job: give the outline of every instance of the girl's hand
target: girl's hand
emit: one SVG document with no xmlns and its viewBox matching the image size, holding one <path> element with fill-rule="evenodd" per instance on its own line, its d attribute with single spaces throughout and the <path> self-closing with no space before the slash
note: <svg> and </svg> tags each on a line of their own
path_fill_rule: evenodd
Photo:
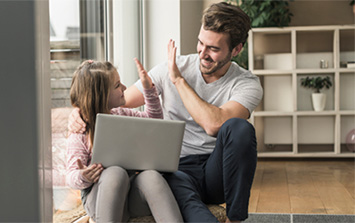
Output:
<svg viewBox="0 0 355 223">
<path fill-rule="evenodd" d="M 177 47 L 175 45 L 175 41 L 174 41 L 171 39 L 170 38 L 168 45 L 168 66 L 169 74 L 171 81 L 175 84 L 179 79 L 183 78 L 176 64 L 176 51 Z"/>
<path fill-rule="evenodd" d="M 151 78 L 149 76 L 143 66 L 137 58 L 134 58 L 134 60 L 136 64 L 138 73 L 141 81 L 144 88 L 145 89 L 151 89 L 153 85 L 152 82 Z"/>
<path fill-rule="evenodd" d="M 104 169 L 101 164 L 93 164 L 88 167 L 87 167 L 84 165 L 82 163 L 80 159 L 77 159 L 77 163 L 78 165 L 82 175 L 86 180 L 87 181 L 92 183 L 96 183 L 98 181 L 103 170 Z"/>
</svg>

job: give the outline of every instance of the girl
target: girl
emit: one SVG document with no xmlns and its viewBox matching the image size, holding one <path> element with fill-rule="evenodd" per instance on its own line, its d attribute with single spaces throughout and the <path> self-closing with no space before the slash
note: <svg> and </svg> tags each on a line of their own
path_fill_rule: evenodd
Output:
<svg viewBox="0 0 355 223">
<path fill-rule="evenodd" d="M 110 62 L 100 62 L 89 60 L 82 63 L 74 73 L 70 93 L 71 103 L 80 112 L 80 116 L 86 122 L 86 129 L 84 133 L 73 133 L 68 137 L 67 150 L 67 164 L 68 172 L 66 178 L 67 184 L 72 188 L 81 190 L 83 205 L 89 216 L 96 222 L 126 222 L 131 217 L 144 216 L 152 214 L 157 222 L 183 222 L 177 203 L 168 185 L 162 176 L 157 171 L 149 170 L 136 174 L 117 166 L 103 168 L 101 164 L 91 162 L 92 149 L 96 115 L 98 113 L 110 113 L 114 115 L 121 115 L 152 118 L 162 118 L 162 110 L 156 89 L 140 62 L 135 59 L 140 78 L 143 84 L 146 108 L 144 112 L 137 111 L 126 108 L 121 108 L 125 103 L 124 93 L 126 86 L 122 84 L 118 73 Z"/>
</svg>

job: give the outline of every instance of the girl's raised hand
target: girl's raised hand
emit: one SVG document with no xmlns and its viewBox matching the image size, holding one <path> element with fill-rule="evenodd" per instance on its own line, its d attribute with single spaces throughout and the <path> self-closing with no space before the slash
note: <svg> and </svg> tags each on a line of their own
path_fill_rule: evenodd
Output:
<svg viewBox="0 0 355 223">
<path fill-rule="evenodd" d="M 81 173 L 85 180 L 92 183 L 96 183 L 98 181 L 103 170 L 104 169 L 101 164 L 93 164 L 88 167 L 82 164 L 81 160 L 79 159 L 77 159 L 77 163 L 79 168 L 81 171 Z"/>
<path fill-rule="evenodd" d="M 177 48 L 175 45 L 175 41 L 171 39 L 170 38 L 168 45 L 168 68 L 169 74 L 171 81 L 175 84 L 182 76 L 176 64 L 176 52 Z"/>
<path fill-rule="evenodd" d="M 138 73 L 141 81 L 144 88 L 144 89 L 148 89 L 152 88 L 153 84 L 151 79 L 146 71 L 143 66 L 137 58 L 134 58 L 134 60 L 136 64 Z"/>
</svg>

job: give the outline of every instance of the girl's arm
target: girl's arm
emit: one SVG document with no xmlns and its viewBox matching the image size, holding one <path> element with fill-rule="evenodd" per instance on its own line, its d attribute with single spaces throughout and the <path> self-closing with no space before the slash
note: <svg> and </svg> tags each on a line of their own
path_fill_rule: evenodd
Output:
<svg viewBox="0 0 355 223">
<path fill-rule="evenodd" d="M 120 107 L 112 109 L 111 112 L 112 114 L 128 116 L 142 117 L 147 118 L 151 118 L 162 119 L 163 117 L 163 113 L 159 97 L 155 86 L 154 86 L 150 89 L 144 89 L 143 91 L 145 103 L 145 111 L 138 111 L 133 109 L 125 108 Z"/>
<path fill-rule="evenodd" d="M 111 110 L 111 113 L 114 114 L 122 115 L 140 117 L 163 119 L 163 114 L 161 106 L 160 101 L 156 88 L 152 82 L 151 78 L 148 75 L 146 71 L 138 59 L 134 58 L 136 64 L 138 73 L 143 86 L 143 91 L 145 106 L 145 111 L 143 112 L 137 111 L 132 109 L 124 108 L 116 108 Z"/>
<path fill-rule="evenodd" d="M 81 168 L 78 160 L 80 160 L 80 163 L 86 166 L 90 165 L 89 164 L 91 159 L 91 155 L 87 146 L 86 143 L 87 142 L 85 134 L 73 134 L 68 137 L 67 142 L 67 168 L 66 181 L 67 185 L 74 189 L 81 190 L 89 187 L 93 184 L 87 180 L 81 173 Z"/>
</svg>

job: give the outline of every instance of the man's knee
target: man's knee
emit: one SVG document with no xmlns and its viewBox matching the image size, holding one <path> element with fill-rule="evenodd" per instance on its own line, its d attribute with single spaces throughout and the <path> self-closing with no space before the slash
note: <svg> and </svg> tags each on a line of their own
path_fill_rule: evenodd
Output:
<svg viewBox="0 0 355 223">
<path fill-rule="evenodd" d="M 239 118 L 231 118 L 224 123 L 221 128 L 222 131 L 230 130 L 235 131 L 249 132 L 253 132 L 254 134 L 254 128 L 247 120 Z"/>
<path fill-rule="evenodd" d="M 239 154 L 237 156 L 246 156 L 250 158 L 256 156 L 256 140 L 255 131 L 253 125 L 248 122 L 247 120 L 238 118 L 233 118 L 226 121 L 222 126 L 219 133 L 218 139 L 224 146 L 221 146 L 225 149 L 228 148 L 232 148 L 230 152 Z M 227 147 L 226 145 L 231 145 Z"/>
<path fill-rule="evenodd" d="M 247 120 L 239 118 L 234 118 L 227 120 L 222 126 L 219 132 L 219 134 L 223 134 L 225 136 L 223 137 L 229 136 L 239 138 L 244 138 L 251 139 L 255 138 L 255 131 L 253 125 L 248 122 Z"/>
</svg>

